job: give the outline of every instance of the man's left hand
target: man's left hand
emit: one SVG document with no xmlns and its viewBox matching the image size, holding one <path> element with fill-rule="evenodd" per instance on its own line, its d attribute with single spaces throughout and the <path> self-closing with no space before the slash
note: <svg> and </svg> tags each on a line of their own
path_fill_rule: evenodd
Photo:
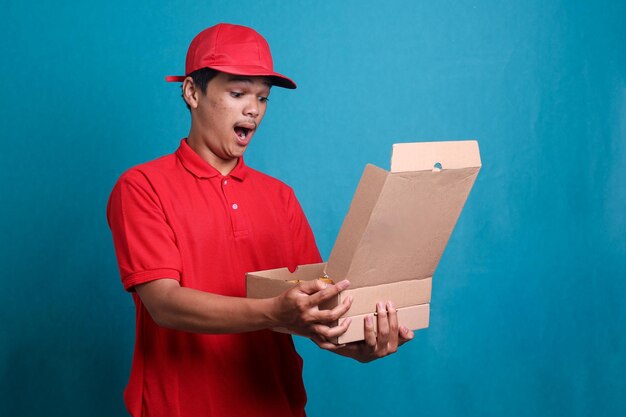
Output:
<svg viewBox="0 0 626 417">
<path fill-rule="evenodd" d="M 396 352 L 399 346 L 411 340 L 414 336 L 414 332 L 403 326 L 398 326 L 397 310 L 392 302 L 388 301 L 387 303 L 377 302 L 376 315 L 366 315 L 364 322 L 364 341 L 335 346 L 329 343 L 325 343 L 321 344 L 316 342 L 321 347 L 341 355 L 353 358 L 361 362 L 367 362 L 384 357 Z M 374 320 L 376 320 L 376 326 L 374 326 Z"/>
</svg>

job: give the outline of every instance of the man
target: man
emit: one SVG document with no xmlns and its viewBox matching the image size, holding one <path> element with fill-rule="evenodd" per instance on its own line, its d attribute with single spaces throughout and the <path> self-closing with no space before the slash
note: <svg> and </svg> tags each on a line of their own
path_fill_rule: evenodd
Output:
<svg viewBox="0 0 626 417">
<path fill-rule="evenodd" d="M 185 76 L 166 78 L 170 81 L 182 81 L 182 95 L 191 113 L 191 127 L 188 137 L 182 140 L 176 153 L 138 166 L 123 174 L 112 191 L 107 212 L 125 290 L 132 292 L 136 307 L 136 343 L 129 383 L 125 391 L 125 401 L 130 415 L 148 417 L 247 416 L 303 416 L 306 397 L 301 377 L 302 362 L 295 350 L 290 335 L 270 331 L 278 326 L 310 338 L 322 348 L 365 362 L 394 352 L 400 344 L 412 338 L 412 331 L 398 327 L 396 312 L 391 302 L 377 304 L 377 334 L 374 330 L 374 317 L 365 320 L 366 341 L 337 347 L 327 339 L 344 333 L 350 325 L 328 326 L 350 309 L 351 299 L 331 310 L 320 310 L 317 306 L 350 286 L 346 280 L 330 286 L 319 280 L 304 282 L 273 299 L 245 299 L 245 272 L 320 262 L 320 256 L 307 221 L 290 187 L 245 165 L 243 155 L 264 116 L 271 87 L 297 88 L 292 80 L 274 71 L 268 43 L 255 31 L 242 26 L 219 24 L 199 33 L 188 49 Z"/>
</svg>

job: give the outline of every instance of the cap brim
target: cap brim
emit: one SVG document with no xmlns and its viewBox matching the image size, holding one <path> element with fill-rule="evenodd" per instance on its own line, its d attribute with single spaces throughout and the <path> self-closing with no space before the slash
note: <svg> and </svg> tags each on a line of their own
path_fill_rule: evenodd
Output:
<svg viewBox="0 0 626 417">
<path fill-rule="evenodd" d="M 166 82 L 183 82 L 186 77 L 187 76 L 166 76 L 165 78 Z"/>
<path fill-rule="evenodd" d="M 263 76 L 269 78 L 272 84 L 279 87 L 290 89 L 296 89 L 297 87 L 296 83 L 289 78 L 281 74 L 275 72 L 267 71 L 267 69 L 253 66 L 210 66 L 206 67 L 209 68 L 232 75 L 253 76 Z M 166 82 L 183 82 L 186 76 L 166 76 Z"/>
</svg>

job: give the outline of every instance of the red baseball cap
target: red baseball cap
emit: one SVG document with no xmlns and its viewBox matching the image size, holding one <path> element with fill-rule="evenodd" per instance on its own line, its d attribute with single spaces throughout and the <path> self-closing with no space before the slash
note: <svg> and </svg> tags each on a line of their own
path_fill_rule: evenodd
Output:
<svg viewBox="0 0 626 417">
<path fill-rule="evenodd" d="M 235 75 L 258 76 L 266 76 L 271 80 L 272 84 L 281 87 L 292 89 L 296 88 L 295 82 L 284 75 L 274 72 L 273 63 L 269 46 L 266 40 L 253 29 L 244 26 L 221 23 L 203 30 L 190 43 L 186 58 L 186 76 L 166 76 L 166 82 L 182 82 L 191 72 L 204 68 L 210 68 L 222 72 Z"/>
</svg>

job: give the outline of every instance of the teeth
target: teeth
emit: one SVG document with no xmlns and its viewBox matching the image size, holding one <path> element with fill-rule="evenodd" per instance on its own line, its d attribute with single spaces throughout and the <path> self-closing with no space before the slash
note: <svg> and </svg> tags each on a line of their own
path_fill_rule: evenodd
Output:
<svg viewBox="0 0 626 417">
<path fill-rule="evenodd" d="M 247 130 L 239 127 L 235 129 L 236 131 L 237 136 L 242 139 L 246 139 L 245 138 L 247 135 Z"/>
<path fill-rule="evenodd" d="M 245 126 L 235 125 L 234 130 L 236 134 L 239 138 L 243 140 L 247 138 L 249 134 L 253 132 L 254 128 L 249 127 Z"/>
</svg>

